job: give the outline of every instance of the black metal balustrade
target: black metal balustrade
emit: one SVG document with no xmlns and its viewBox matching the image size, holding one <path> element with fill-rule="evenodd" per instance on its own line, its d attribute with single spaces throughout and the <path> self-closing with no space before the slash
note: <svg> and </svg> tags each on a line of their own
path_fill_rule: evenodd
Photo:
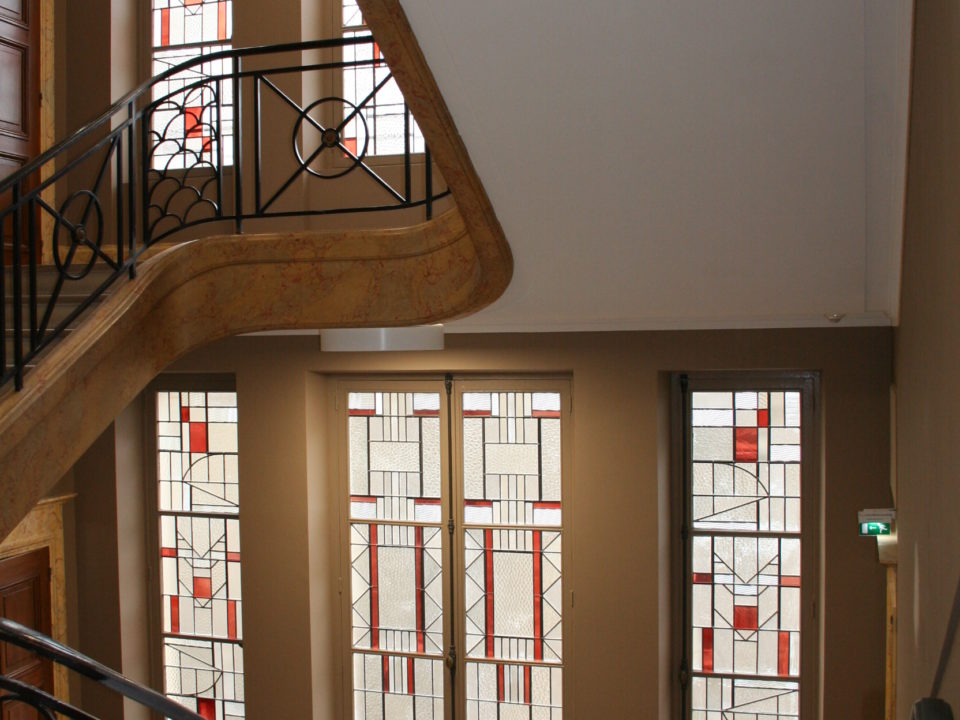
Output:
<svg viewBox="0 0 960 720">
<path fill-rule="evenodd" d="M 93 121 L 0 183 L 0 291 L 6 307 L 0 318 L 0 334 L 13 337 L 12 350 L 0 343 L 0 387 L 11 381 L 20 390 L 26 367 L 124 274 L 132 278 L 146 249 L 198 225 L 211 224 L 206 234 L 244 231 L 244 221 L 354 213 L 421 209 L 429 220 L 435 202 L 450 193 L 444 186 L 436 190 L 429 151 L 424 148 L 422 159 L 411 148 L 413 119 L 401 98 L 397 113 L 387 117 L 375 107 L 398 103 L 396 88 L 371 36 L 367 36 L 214 52 L 183 63 L 141 85 Z M 376 68 L 377 72 L 367 95 L 352 102 L 341 96 L 344 70 Z M 388 163 L 371 163 L 376 123 L 393 125 L 394 143 L 404 150 Z M 68 312 L 54 313 L 65 295 L 96 268 L 105 269 L 105 278 L 82 290 L 82 299 Z M 37 277 L 45 245 L 56 269 L 53 287 L 41 297 Z M 343 61 L 344 48 L 364 49 L 370 60 Z"/>
<path fill-rule="evenodd" d="M 136 683 L 82 654 L 36 631 L 5 618 L 0 618 L 0 641 L 18 646 L 62 666 L 150 709 L 171 720 L 202 720 L 201 716 L 157 692 Z M 38 717 L 53 720 L 59 717 L 81 720 L 97 720 L 94 716 L 57 698 L 45 691 L 12 678 L 0 675 L 0 712 L 5 718 L 9 707 L 12 716 L 21 717 L 15 706 L 27 706 L 35 709 Z"/>
</svg>

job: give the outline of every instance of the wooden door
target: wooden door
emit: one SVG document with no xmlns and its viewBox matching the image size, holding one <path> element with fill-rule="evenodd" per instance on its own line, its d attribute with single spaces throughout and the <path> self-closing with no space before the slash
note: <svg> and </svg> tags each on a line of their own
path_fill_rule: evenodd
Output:
<svg viewBox="0 0 960 720">
<path fill-rule="evenodd" d="M 0 179 L 7 177 L 40 153 L 40 0 L 0 0 Z M 9 264 L 11 243 L 9 236 L 12 224 L 8 222 L 4 224 L 4 260 Z M 0 198 L 0 210 L 8 206 L 11 200 L 8 193 Z M 26 262 L 26 248 L 24 248 L 24 262 Z M 31 178 L 33 184 L 39 179 Z"/>
<path fill-rule="evenodd" d="M 51 610 L 49 553 L 47 547 L 0 561 L 0 615 L 37 630 L 49 636 L 51 632 Z M 41 688 L 52 694 L 53 689 L 52 663 L 16 646 L 0 642 L 0 674 L 10 677 Z M 37 712 L 21 703 L 4 704 L 1 720 L 32 720 L 38 717 Z"/>
</svg>

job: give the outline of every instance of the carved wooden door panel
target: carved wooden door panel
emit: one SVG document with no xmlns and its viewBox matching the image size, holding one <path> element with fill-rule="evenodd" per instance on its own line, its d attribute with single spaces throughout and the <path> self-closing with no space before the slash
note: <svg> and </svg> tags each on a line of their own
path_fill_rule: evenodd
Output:
<svg viewBox="0 0 960 720">
<path fill-rule="evenodd" d="M 0 179 L 7 177 L 40 152 L 40 99 L 39 82 L 40 60 L 40 0 L 0 0 Z M 11 222 L 4 224 L 4 259 L 9 263 L 11 256 Z M 9 193 L 0 198 L 0 208 L 10 203 Z"/>
<path fill-rule="evenodd" d="M 46 547 L 0 561 L 0 615 L 49 635 L 51 631 L 51 607 L 49 553 Z M 34 654 L 10 644 L 0 643 L 0 674 L 41 688 L 52 694 L 53 690 L 52 664 Z M 1 720 L 32 720 L 38 716 L 34 710 L 20 703 L 4 704 Z"/>
</svg>

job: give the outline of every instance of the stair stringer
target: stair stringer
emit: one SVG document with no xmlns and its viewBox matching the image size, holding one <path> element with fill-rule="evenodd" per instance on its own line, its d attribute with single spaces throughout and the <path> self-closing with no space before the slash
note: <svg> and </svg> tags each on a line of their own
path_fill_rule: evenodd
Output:
<svg viewBox="0 0 960 720">
<path fill-rule="evenodd" d="M 4 538 L 69 469 L 121 411 L 161 371 L 179 357 L 208 342 L 234 334 L 272 329 L 414 325 L 436 322 L 477 310 L 498 297 L 509 281 L 509 253 L 498 263 L 488 263 L 489 246 L 478 252 L 485 239 L 471 237 L 458 210 L 420 225 L 403 229 L 216 236 L 175 246 L 140 265 L 136 279 L 124 284 L 73 333 L 42 356 L 20 393 L 9 390 L 0 400 L 0 539 Z"/>
</svg>

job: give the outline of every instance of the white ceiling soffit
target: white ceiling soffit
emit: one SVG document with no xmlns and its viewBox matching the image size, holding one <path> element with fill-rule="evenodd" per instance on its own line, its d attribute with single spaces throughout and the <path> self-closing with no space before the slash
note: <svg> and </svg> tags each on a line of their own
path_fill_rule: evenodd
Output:
<svg viewBox="0 0 960 720">
<path fill-rule="evenodd" d="M 845 324 L 888 324 L 897 317 L 905 174 L 912 3 L 907 0 L 600 0 L 591 3 L 551 0 L 402 0 L 403 6 L 511 244 L 516 262 L 514 280 L 503 297 L 488 309 L 447 326 L 447 331 L 807 326 L 829 324 L 824 315 L 841 313 Z"/>
</svg>

